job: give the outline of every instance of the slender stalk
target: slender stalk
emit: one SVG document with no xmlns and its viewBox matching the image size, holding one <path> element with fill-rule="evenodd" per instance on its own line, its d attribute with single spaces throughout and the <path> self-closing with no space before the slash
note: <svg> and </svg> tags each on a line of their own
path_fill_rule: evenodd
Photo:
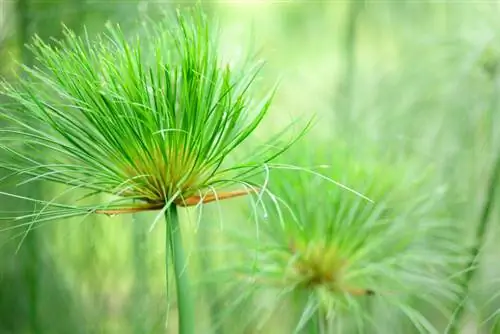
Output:
<svg viewBox="0 0 500 334">
<path fill-rule="evenodd" d="M 147 319 L 146 318 L 147 311 L 146 296 L 148 295 L 147 274 L 146 251 L 147 237 L 144 225 L 138 219 L 137 215 L 133 215 L 132 220 L 133 267 L 134 271 L 133 302 L 132 312 L 133 332 L 139 334 L 148 332 L 146 324 Z"/>
<path fill-rule="evenodd" d="M 78 29 L 79 30 L 83 30 L 87 17 L 87 1 L 85 0 L 74 0 L 73 5 L 77 14 L 76 21 L 74 24 Z"/>
<path fill-rule="evenodd" d="M 356 45 L 358 25 L 358 19 L 364 4 L 364 0 L 351 0 L 349 3 L 349 12 L 344 43 L 344 53 L 345 68 L 344 81 L 346 92 L 346 97 L 347 107 L 346 114 L 351 116 L 351 112 L 353 97 L 353 91 L 356 69 Z"/>
<path fill-rule="evenodd" d="M 470 284 L 477 269 L 479 264 L 479 253 L 485 237 L 490 214 L 494 204 L 493 202 L 500 174 L 500 150 L 497 156 L 496 161 L 490 176 L 485 202 L 483 206 L 480 220 L 476 230 L 475 243 L 471 251 L 469 261 L 466 267 L 468 271 L 466 272 L 465 277 L 461 285 L 461 295 L 456 309 L 454 318 L 451 323 L 449 333 L 454 334 L 459 332 L 461 318 L 464 312 L 465 302 L 468 297 L 469 293 Z"/>
<path fill-rule="evenodd" d="M 326 317 L 324 313 L 321 308 L 320 306 L 317 312 L 318 331 L 318 334 L 326 334 L 328 333 L 327 328 L 327 324 Z"/>
<path fill-rule="evenodd" d="M 228 332 L 223 325 L 219 326 L 216 326 L 217 314 L 221 309 L 220 303 L 217 297 L 213 298 L 214 296 L 218 296 L 217 291 L 217 286 L 211 282 L 204 285 L 204 294 L 208 302 L 208 310 L 210 318 L 211 324 L 210 333 L 215 334 L 222 334 Z M 200 255 L 200 267 L 202 272 L 207 272 L 211 267 L 212 262 L 212 257 L 210 256 L 210 252 L 205 252 Z M 213 236 L 211 236 L 210 230 L 208 230 L 198 234 L 198 245 L 206 245 Z"/>
<path fill-rule="evenodd" d="M 179 334 L 195 334 L 195 324 L 194 303 L 191 294 L 188 274 L 187 269 L 187 261 L 184 250 L 183 245 L 180 225 L 176 206 L 172 205 L 165 213 L 166 223 L 166 236 L 167 250 L 170 249 L 173 263 L 176 287 L 177 295 L 178 314 L 179 324 Z M 169 259 L 167 251 L 166 257 L 168 270 Z"/>
<path fill-rule="evenodd" d="M 30 37 L 29 25 L 30 25 L 29 13 L 30 5 L 29 0 L 18 0 L 16 3 L 17 27 L 18 42 L 20 50 L 21 60 L 23 64 L 27 65 L 31 65 L 31 56 L 26 52 L 25 45 L 28 41 Z"/>
<path fill-rule="evenodd" d="M 38 238 L 38 231 L 32 231 L 29 232 L 25 239 L 24 246 L 26 251 L 25 255 L 26 257 L 22 260 L 25 267 L 25 278 L 27 297 L 29 326 L 31 331 L 35 333 L 42 331 L 38 313 L 39 301 L 39 289 L 40 283 L 38 277 L 40 269 L 40 258 L 39 256 L 40 250 Z M 26 43 L 28 43 L 30 36 L 30 0 L 17 0 L 16 5 L 17 27 L 17 38 L 21 61 L 25 65 L 32 65 L 32 58 L 25 48 Z M 27 189 L 26 192 L 31 192 L 33 189 Z"/>
</svg>

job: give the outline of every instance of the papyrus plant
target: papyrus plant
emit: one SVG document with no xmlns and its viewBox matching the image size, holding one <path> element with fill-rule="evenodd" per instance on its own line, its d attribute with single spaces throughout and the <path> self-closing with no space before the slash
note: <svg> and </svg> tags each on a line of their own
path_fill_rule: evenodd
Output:
<svg viewBox="0 0 500 334">
<path fill-rule="evenodd" d="M 263 197 L 265 206 L 255 208 L 260 217 L 258 242 L 247 233 L 236 232 L 234 236 L 242 258 L 235 260 L 234 266 L 225 265 L 223 273 L 240 279 L 231 281 L 224 291 L 232 308 L 237 310 L 247 299 L 262 310 L 254 314 L 253 322 L 264 326 L 273 314 L 286 326 L 285 319 L 290 320 L 296 333 L 439 333 L 439 323 L 445 324 L 451 315 L 458 288 L 451 278 L 460 259 L 460 245 L 456 243 L 457 229 L 440 206 L 446 190 L 427 183 L 424 172 L 413 173 L 410 164 L 395 165 L 350 152 L 340 145 L 322 145 L 315 141 L 294 146 L 286 155 L 286 160 L 307 168 L 302 170 L 284 165 L 283 169 L 295 169 L 280 172 L 280 176 L 270 178 L 268 195 Z M 280 316 L 282 312 L 290 312 L 286 317 Z M 316 164 L 323 162 L 328 162 L 329 166 Z M 347 186 L 357 191 L 348 191 Z"/>
<path fill-rule="evenodd" d="M 96 214 L 122 214 L 156 209 L 165 215 L 167 223 L 167 249 L 171 254 L 176 276 L 181 333 L 193 333 L 195 323 L 176 207 L 200 204 L 246 194 L 246 189 L 227 190 L 230 185 L 242 185 L 245 178 L 261 171 L 262 166 L 287 147 L 287 143 L 278 143 L 281 133 L 264 146 L 254 145 L 255 152 L 245 152 L 244 160 L 232 154 L 254 131 L 268 112 L 273 92 L 262 100 L 253 100 L 250 89 L 261 67 L 260 63 L 245 62 L 239 67 L 224 62 L 219 55 L 218 33 L 199 10 L 178 13 L 172 20 L 168 17 L 161 23 L 148 23 L 145 33 L 129 39 L 116 27 L 109 27 L 106 32 L 91 39 L 86 33 L 81 37 L 66 29 L 64 39 L 49 44 L 37 38 L 29 48 L 36 55 L 37 67 L 24 67 L 25 75 L 17 85 L 2 84 L 1 91 L 14 102 L 2 106 L 2 117 L 10 122 L 10 126 L 0 130 L 0 147 L 7 156 L 1 166 L 11 171 L 11 176 L 21 177 L 24 184 L 36 181 L 45 181 L 65 185 L 60 193 L 52 199 L 28 198 L 12 193 L 0 192 L 4 196 L 16 197 L 39 204 L 38 212 L 14 215 L 15 224 L 8 228 L 26 227 L 24 234 L 46 222 L 72 217 Z M 69 203 L 64 201 L 66 195 L 80 193 L 85 202 Z"/>
</svg>

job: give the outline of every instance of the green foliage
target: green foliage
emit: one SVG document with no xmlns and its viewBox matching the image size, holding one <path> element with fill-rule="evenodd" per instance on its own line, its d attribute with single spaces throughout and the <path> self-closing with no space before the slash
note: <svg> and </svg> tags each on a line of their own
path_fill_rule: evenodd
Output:
<svg viewBox="0 0 500 334">
<path fill-rule="evenodd" d="M 89 196 L 95 193 L 104 193 L 120 197 L 104 205 L 89 207 L 58 204 L 56 199 L 44 203 L 47 207 L 37 214 L 24 216 L 38 221 L 81 215 L 100 209 L 160 208 L 175 201 L 179 202 L 191 196 L 221 188 L 241 180 L 278 154 L 286 146 L 272 142 L 255 154 L 249 154 L 242 162 L 227 164 L 228 156 L 247 139 L 266 115 L 273 95 L 255 103 L 250 96 L 250 87 L 258 74 L 262 64 L 251 64 L 241 69 L 230 65 L 219 58 L 216 38 L 217 32 L 212 30 L 203 14 L 195 13 L 191 19 L 188 15 L 178 15 L 176 24 L 170 26 L 165 24 L 152 25 L 148 39 L 125 39 L 117 26 L 91 42 L 87 36 L 79 37 L 69 30 L 65 31 L 65 39 L 52 47 L 38 38 L 31 47 L 41 67 L 25 68 L 29 78 L 19 85 L 3 84 L 3 92 L 22 106 L 4 106 L 4 117 L 12 122 L 14 126 L 2 130 L 1 147 L 9 154 L 2 166 L 16 174 L 30 177 L 22 183 L 44 180 L 60 183 L 71 187 L 65 192 L 86 190 Z M 26 143 L 27 149 L 19 147 L 18 143 Z M 139 200 L 143 204 L 132 204 L 132 200 Z"/>
<path fill-rule="evenodd" d="M 286 165 L 262 165 L 262 169 L 236 169 L 226 175 L 241 175 L 240 181 L 269 167 L 267 180 L 255 179 L 280 197 L 275 204 L 266 189 L 255 197 L 203 206 L 203 219 L 181 220 L 191 280 L 209 279 L 209 285 L 191 286 L 196 297 L 197 330 L 207 333 L 291 333 L 303 319 L 304 333 L 332 332 L 416 332 L 422 325 L 446 333 L 458 302 L 465 306 L 459 330 L 486 333 L 499 332 L 498 198 L 492 203 L 489 226 L 478 249 L 473 239 L 485 200 L 484 195 L 499 140 L 498 5 L 491 3 L 382 2 L 366 1 L 355 23 L 347 10 L 356 2 L 337 2 L 280 4 L 263 2 L 247 5 L 220 2 L 207 4 L 212 14 L 222 17 L 218 49 L 234 55 L 241 49 L 242 39 L 251 29 L 269 63 L 264 72 L 248 63 L 247 69 L 260 73 L 265 81 L 253 81 L 251 89 L 266 92 L 275 74 L 285 74 L 273 103 L 273 113 L 254 130 L 256 136 L 239 144 L 223 161 L 219 171 L 251 161 L 254 148 L 268 149 L 261 139 L 283 127 L 285 118 L 307 113 L 319 115 L 321 120 L 307 142 L 280 160 Z M 80 51 L 60 49 L 76 39 L 90 63 L 89 70 L 105 85 L 80 85 L 83 69 L 73 57 L 55 58 L 57 71 L 45 65 L 25 69 L 21 76 L 31 81 L 26 88 L 11 80 L 9 104 L 3 104 L 1 125 L 0 144 L 0 159 L 14 175 L 0 181 L 0 211 L 11 211 L 1 216 L 0 305 L 0 332 L 73 332 L 92 333 L 163 332 L 165 324 L 164 227 L 160 224 L 149 234 L 157 213 L 144 213 L 132 224 L 125 216 L 109 217 L 88 214 L 97 209 L 142 209 L 153 205 L 131 194 L 116 202 L 116 188 L 106 195 L 78 201 L 81 196 L 94 192 L 80 187 L 87 183 L 75 177 L 73 186 L 37 181 L 35 171 L 53 177 L 77 170 L 91 188 L 114 172 L 100 166 L 117 160 L 100 149 L 112 147 L 106 141 L 96 140 L 91 148 L 101 152 L 92 169 L 80 169 L 80 164 L 61 166 L 79 155 L 39 150 L 40 138 L 23 148 L 23 133 L 4 132 L 16 129 L 29 134 L 37 133 L 14 121 L 31 124 L 45 135 L 74 149 L 44 118 L 42 124 L 33 97 L 42 98 L 67 116 L 76 115 L 84 134 L 94 134 L 95 126 L 83 117 L 88 107 L 72 103 L 82 99 L 63 92 L 83 92 L 100 102 L 102 91 L 121 114 L 135 109 L 149 110 L 151 105 L 133 79 L 158 66 L 153 42 L 161 40 L 162 57 L 178 67 L 184 57 L 175 58 L 179 51 L 162 27 L 177 37 L 176 20 L 165 20 L 161 10 L 173 8 L 174 4 L 132 1 L 102 3 L 74 0 L 50 2 L 27 1 L 28 12 L 14 2 L 0 2 L 5 19 L 0 24 L 1 74 L 19 73 L 16 61 L 28 54 L 20 51 L 22 31 L 40 36 L 31 51 L 48 53 L 80 55 Z M 170 134 L 168 141 L 195 143 L 180 132 L 168 130 L 146 139 L 148 149 L 162 134 Z M 104 55 L 105 51 L 123 50 L 129 46 L 134 65 L 140 46 L 141 65 L 131 69 L 122 53 Z M 222 82 L 226 63 L 235 82 L 240 72 L 231 60 L 220 56 Z M 140 156 L 135 145 L 124 148 L 127 158 L 120 171 Z M 474 270 L 465 301 L 459 295 L 461 280 Z M 114 126 L 110 129 L 129 145 L 131 135 Z M 63 42 L 47 38 L 61 36 L 60 21 L 70 27 Z M 466 264 L 472 249 L 480 250 L 471 269 Z M 60 87 L 56 76 L 62 74 L 75 85 Z M 153 178 L 133 179 L 136 188 L 152 182 Z M 355 257 L 357 250 L 377 246 L 374 252 Z M 156 22 L 147 30 L 141 21 L 147 16 Z M 424 243 L 429 262 L 422 265 L 423 247 L 416 237 Z M 75 215 L 85 218 L 65 219 L 63 224 L 43 225 Z M 170 304 L 170 319 L 175 318 L 178 304 Z M 217 193 L 229 183 L 212 183 Z M 155 172 L 155 167 L 136 166 L 143 172 Z M 258 117 L 259 110 L 248 107 L 254 111 L 245 124 Z M 18 243 L 27 230 L 31 231 L 19 250 Z M 349 229 L 339 223 L 347 220 L 357 229 Z M 46 200 L 20 203 L 27 197 Z M 327 180 L 309 171 L 322 173 L 333 179 Z M 30 104 L 29 110 L 19 104 L 19 99 Z M 182 161 L 196 165 L 187 154 Z M 328 226 L 338 234 L 322 233 Z M 255 208 L 248 218 L 248 202 Z M 366 194 L 374 203 L 355 195 Z M 47 167 L 49 160 L 61 165 Z M 183 48 L 194 52 L 198 45 Z M 207 181 L 206 193 L 214 190 Z M 332 271 L 340 281 L 330 280 Z M 113 125 L 126 123 L 113 118 Z M 198 255 L 204 258 L 198 269 Z M 108 20 L 114 27 L 103 28 Z M 174 322 L 168 332 L 177 330 Z"/>
<path fill-rule="evenodd" d="M 281 133 L 263 147 L 255 146 L 256 152 L 240 159 L 231 155 L 254 131 L 269 111 L 273 91 L 261 101 L 253 101 L 250 89 L 263 65 L 247 59 L 241 67 L 219 57 L 218 33 L 198 8 L 192 11 L 177 12 L 176 21 L 145 26 L 147 38 L 140 34 L 128 40 L 118 27 L 112 27 L 92 40 L 87 33 L 80 37 L 67 28 L 64 33 L 65 39 L 52 45 L 37 37 L 30 49 L 39 65 L 34 67 L 23 66 L 26 74 L 17 85 L 3 81 L 2 92 L 14 102 L 4 106 L 4 118 L 12 124 L 1 131 L 0 147 L 5 153 L 0 166 L 12 173 L 1 181 L 22 177 L 19 186 L 47 180 L 67 188 L 50 200 L 33 198 L 17 193 L 0 191 L 0 196 L 23 199 L 43 206 L 33 213 L 14 212 L 2 220 L 17 221 L 0 230 L 5 231 L 27 226 L 20 244 L 37 223 L 101 213 L 110 215 L 148 210 L 162 210 L 167 216 L 166 244 L 167 261 L 171 255 L 176 281 L 180 333 L 194 333 L 195 322 L 193 300 L 189 295 L 190 283 L 184 270 L 186 262 L 177 216 L 171 213 L 178 206 L 201 204 L 209 191 L 216 200 L 221 189 L 233 184 L 241 184 L 248 176 L 259 172 L 262 166 L 285 150 L 290 143 L 280 143 Z M 103 204 L 78 204 L 78 199 L 71 198 L 73 205 L 62 204 L 69 195 L 95 199 L 96 195 L 105 195 L 112 198 Z M 38 268 L 33 266 L 34 271 L 31 276 L 36 277 Z"/>
<path fill-rule="evenodd" d="M 241 251 L 243 258 L 231 269 L 225 267 L 225 274 L 241 278 L 234 283 L 241 294 L 252 291 L 249 298 L 272 293 L 274 308 L 278 308 L 294 299 L 299 297 L 296 331 L 304 330 L 313 319 L 319 317 L 322 333 L 341 332 L 384 333 L 391 329 L 401 332 L 439 333 L 429 309 L 435 311 L 441 319 L 450 317 L 452 311 L 450 307 L 456 300 L 457 286 L 450 277 L 463 260 L 462 250 L 455 243 L 459 230 L 447 216 L 440 204 L 447 193 L 441 189 L 429 189 L 429 175 L 415 172 L 411 166 L 400 164 L 393 165 L 376 157 L 360 156 L 337 144 L 334 150 L 329 150 L 327 144 L 320 145 L 316 139 L 314 155 L 306 153 L 312 142 L 303 142 L 301 146 L 294 146 L 282 159 L 298 166 L 318 166 L 323 161 L 328 161 L 330 166 L 322 166 L 318 169 L 271 172 L 269 176 L 269 195 L 265 196 L 262 208 L 257 208 L 260 218 L 258 235 L 249 231 L 235 235 L 237 243 L 246 249 Z M 260 321 L 271 313 L 267 306 L 263 306 Z M 368 199 L 350 191 L 345 186 L 360 192 Z"/>
</svg>

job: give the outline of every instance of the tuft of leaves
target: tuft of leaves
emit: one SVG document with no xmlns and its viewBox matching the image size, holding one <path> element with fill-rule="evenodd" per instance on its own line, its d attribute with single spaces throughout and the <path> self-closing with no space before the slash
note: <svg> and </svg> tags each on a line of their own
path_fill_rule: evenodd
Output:
<svg viewBox="0 0 500 334">
<path fill-rule="evenodd" d="M 399 165 L 356 155 L 340 145 L 322 146 L 315 142 L 315 152 L 307 151 L 311 144 L 305 141 L 302 146 L 296 145 L 283 156 L 295 164 L 329 161 L 330 166 L 320 165 L 321 174 L 313 169 L 282 171 L 279 178 L 270 178 L 269 191 L 263 199 L 264 214 L 260 215 L 258 242 L 240 231 L 233 235 L 241 251 L 241 259 L 223 269 L 223 274 L 240 278 L 228 291 L 239 291 L 264 308 L 257 317 L 263 325 L 273 312 L 291 303 L 297 310 L 294 327 L 297 332 L 311 326 L 320 333 L 341 332 L 403 332 L 438 333 L 433 317 L 450 318 L 459 288 L 452 278 L 463 258 L 462 251 L 455 239 L 459 232 L 439 204 L 446 193 L 443 189 L 429 184 L 427 175 L 412 173 L 408 165 Z M 363 196 L 349 190 L 345 187 L 353 188 Z M 267 302 L 259 298 L 265 294 Z M 427 313 L 430 308 L 434 314 Z"/>
<path fill-rule="evenodd" d="M 21 177 L 24 184 L 40 181 L 49 181 L 65 185 L 67 189 L 51 201 L 21 197 L 15 194 L 0 192 L 0 195 L 22 198 L 42 204 L 43 210 L 15 218 L 42 221 L 88 214 L 93 212 L 118 213 L 164 208 L 173 203 L 180 204 L 194 197 L 200 200 L 208 192 L 215 193 L 259 171 L 262 166 L 287 148 L 290 143 L 280 142 L 282 132 L 264 146 L 256 145 L 256 152 L 247 152 L 244 160 L 232 153 L 249 138 L 268 113 L 274 90 L 261 100 L 254 100 L 251 90 L 263 63 L 250 59 L 240 66 L 230 65 L 219 56 L 218 31 L 200 10 L 177 12 L 173 21 L 168 19 L 145 26 L 146 33 L 127 39 L 118 26 L 108 26 L 106 32 L 92 39 L 85 33 L 80 37 L 67 28 L 64 32 L 65 39 L 49 44 L 37 37 L 30 47 L 39 65 L 31 68 L 24 66 L 24 76 L 18 85 L 2 82 L 0 89 L 13 103 L 2 105 L 2 117 L 10 122 L 10 126 L 0 130 L 0 147 L 5 154 L 0 166 L 11 171 L 10 177 Z M 98 194 L 111 195 L 111 201 L 95 205 L 68 205 L 61 203 L 60 197 L 71 192 L 83 192 L 85 198 Z"/>
</svg>

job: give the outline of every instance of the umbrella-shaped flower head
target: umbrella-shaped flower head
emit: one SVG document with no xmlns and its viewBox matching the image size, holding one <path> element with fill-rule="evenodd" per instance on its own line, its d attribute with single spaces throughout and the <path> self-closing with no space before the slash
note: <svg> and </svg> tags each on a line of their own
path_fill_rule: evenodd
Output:
<svg viewBox="0 0 500 334">
<path fill-rule="evenodd" d="M 446 217 L 440 204 L 445 193 L 439 188 L 430 187 L 432 178 L 422 172 L 414 173 L 408 164 L 388 164 L 379 159 L 361 158 L 339 145 L 323 146 L 315 141 L 315 151 L 306 150 L 312 143 L 306 142 L 304 146 L 296 145 L 286 153 L 288 161 L 302 166 L 329 161 L 332 165 L 305 170 L 283 165 L 284 169 L 296 169 L 281 173 L 279 178 L 271 177 L 268 196 L 263 197 L 266 210 L 262 217 L 257 243 L 251 227 L 243 234 L 241 226 L 234 233 L 234 248 L 241 250 L 241 257 L 229 260 L 235 264 L 223 266 L 221 275 L 230 275 L 241 279 L 229 279 L 221 298 L 236 310 L 248 301 L 261 308 L 261 312 L 254 312 L 255 318 L 245 313 L 243 318 L 264 325 L 271 316 L 280 312 L 289 312 L 290 323 L 297 332 L 306 331 L 325 333 L 415 333 L 438 333 L 429 311 L 433 317 L 449 317 L 452 312 L 450 306 L 456 299 L 457 286 L 450 277 L 463 257 L 455 245 L 458 229 L 454 222 Z"/>
<path fill-rule="evenodd" d="M 178 14 L 175 22 L 153 24 L 147 33 L 126 39 L 119 28 L 108 28 L 107 32 L 94 38 L 85 35 L 81 37 L 66 29 L 64 40 L 51 45 L 37 38 L 31 47 L 39 66 L 25 69 L 26 74 L 20 85 L 3 84 L 2 92 L 14 101 L 4 107 L 3 115 L 12 125 L 1 130 L 0 146 L 9 155 L 2 165 L 16 174 L 28 176 L 25 182 L 46 180 L 64 184 L 71 190 L 86 190 L 88 194 L 109 194 L 119 197 L 110 203 L 92 207 L 92 212 L 118 213 L 163 208 L 172 203 L 186 205 L 237 195 L 245 191 L 224 193 L 221 189 L 254 173 L 286 146 L 269 143 L 265 146 L 254 145 L 256 152 L 245 152 L 245 160 L 240 160 L 230 155 L 251 135 L 267 114 L 273 91 L 263 100 L 255 101 L 251 96 L 251 89 L 261 67 L 260 63 L 245 62 L 242 66 L 230 66 L 221 59 L 217 34 L 203 14 L 189 12 L 192 16 Z M 79 207 L 58 206 L 51 202 L 56 211 L 44 210 L 47 215 L 65 209 L 83 209 Z M 88 207 L 76 213 L 90 212 Z"/>
</svg>

